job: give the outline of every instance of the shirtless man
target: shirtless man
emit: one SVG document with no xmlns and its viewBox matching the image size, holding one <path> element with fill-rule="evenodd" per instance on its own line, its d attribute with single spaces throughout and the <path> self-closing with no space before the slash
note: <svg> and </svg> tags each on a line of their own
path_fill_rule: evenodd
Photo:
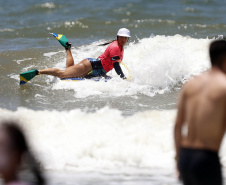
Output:
<svg viewBox="0 0 226 185">
<path fill-rule="evenodd" d="M 186 83 L 182 90 L 180 99 L 179 100 L 178 111 L 174 131 L 174 137 L 176 149 L 176 154 L 177 166 L 184 185 L 222 185 L 222 181 L 221 166 L 219 160 L 218 153 L 226 128 L 226 52 L 226 41 L 222 40 L 212 42 L 209 50 L 212 67 L 208 72 L 194 78 Z"/>
</svg>

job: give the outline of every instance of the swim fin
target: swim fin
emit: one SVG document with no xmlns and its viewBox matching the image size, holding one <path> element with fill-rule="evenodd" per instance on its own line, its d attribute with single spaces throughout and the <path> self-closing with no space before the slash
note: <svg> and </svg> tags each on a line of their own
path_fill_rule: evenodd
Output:
<svg viewBox="0 0 226 185">
<path fill-rule="evenodd" d="M 67 48 L 71 47 L 71 45 L 68 41 L 65 35 L 53 33 L 52 34 L 60 43 L 64 48 L 65 46 L 65 49 L 69 49 Z"/>
<path fill-rule="evenodd" d="M 37 69 L 33 69 L 33 70 L 28 71 L 20 74 L 20 85 L 23 85 L 29 81 L 37 75 L 39 74 L 38 70 Z"/>
</svg>

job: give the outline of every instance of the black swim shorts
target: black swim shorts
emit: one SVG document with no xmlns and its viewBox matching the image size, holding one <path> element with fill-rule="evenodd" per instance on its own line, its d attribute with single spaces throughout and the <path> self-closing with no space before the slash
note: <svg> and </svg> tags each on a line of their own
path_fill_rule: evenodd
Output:
<svg viewBox="0 0 226 185">
<path fill-rule="evenodd" d="M 100 76 L 104 76 L 106 75 L 106 71 L 104 70 L 100 59 L 98 58 L 99 59 L 91 58 L 87 58 L 90 62 L 92 66 L 92 71 L 89 72 L 88 76 L 96 77 Z"/>
<path fill-rule="evenodd" d="M 210 150 L 197 149 L 181 148 L 179 158 L 178 165 L 181 177 L 184 184 L 185 185 L 222 185 L 222 178 L 221 167 L 218 155 L 218 153 Z"/>
</svg>

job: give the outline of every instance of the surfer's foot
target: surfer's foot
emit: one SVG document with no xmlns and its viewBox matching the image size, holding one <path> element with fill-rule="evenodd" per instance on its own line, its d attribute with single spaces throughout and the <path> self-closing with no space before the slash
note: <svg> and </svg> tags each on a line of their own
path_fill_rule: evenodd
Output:
<svg viewBox="0 0 226 185">
<path fill-rule="evenodd" d="M 64 43 L 66 44 L 65 48 L 66 50 L 70 49 L 72 44 L 70 42 L 66 42 L 68 43 Z"/>
<path fill-rule="evenodd" d="M 36 75 L 40 75 L 39 71 L 36 69 L 35 68 L 35 73 Z"/>
<path fill-rule="evenodd" d="M 24 85 L 25 84 L 37 75 L 39 75 L 39 71 L 36 69 L 31 70 L 26 72 L 21 73 L 20 76 L 20 85 Z"/>
</svg>

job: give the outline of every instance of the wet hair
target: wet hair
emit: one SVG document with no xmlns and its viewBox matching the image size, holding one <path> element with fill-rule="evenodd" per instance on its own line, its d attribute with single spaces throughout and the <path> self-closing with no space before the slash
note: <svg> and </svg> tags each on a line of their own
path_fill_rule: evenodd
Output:
<svg viewBox="0 0 226 185">
<path fill-rule="evenodd" d="M 26 166 L 31 172 L 35 178 L 36 179 L 32 181 L 36 181 L 33 183 L 39 185 L 44 185 L 46 184 L 38 165 L 38 164 L 29 148 L 27 141 L 22 129 L 14 122 L 3 122 L 0 127 L 3 131 L 7 133 L 11 141 L 13 149 L 13 151 L 15 151 L 19 152 L 21 160 L 22 158 L 26 158 L 24 162 Z"/>
<path fill-rule="evenodd" d="M 97 45 L 100 46 L 105 46 L 111 44 L 113 42 L 118 40 L 118 36 L 117 35 L 117 40 L 112 40 L 112 41 L 101 44 Z"/>
<path fill-rule="evenodd" d="M 112 40 L 112 41 L 101 44 L 97 45 L 100 46 L 105 46 L 110 44 L 115 41 L 117 40 Z"/>
<path fill-rule="evenodd" d="M 120 36 L 117 36 L 117 40 L 113 40 L 109 42 L 107 42 L 103 44 L 97 45 L 100 46 L 105 46 L 110 44 L 115 41 L 118 41 L 118 37 Z M 128 40 L 129 42 L 129 37 Z"/>
<path fill-rule="evenodd" d="M 216 40 L 218 41 L 213 41 L 210 46 L 209 52 L 212 66 L 216 66 L 220 68 L 221 68 L 223 63 L 226 58 L 226 41 L 224 40 Z"/>
</svg>

